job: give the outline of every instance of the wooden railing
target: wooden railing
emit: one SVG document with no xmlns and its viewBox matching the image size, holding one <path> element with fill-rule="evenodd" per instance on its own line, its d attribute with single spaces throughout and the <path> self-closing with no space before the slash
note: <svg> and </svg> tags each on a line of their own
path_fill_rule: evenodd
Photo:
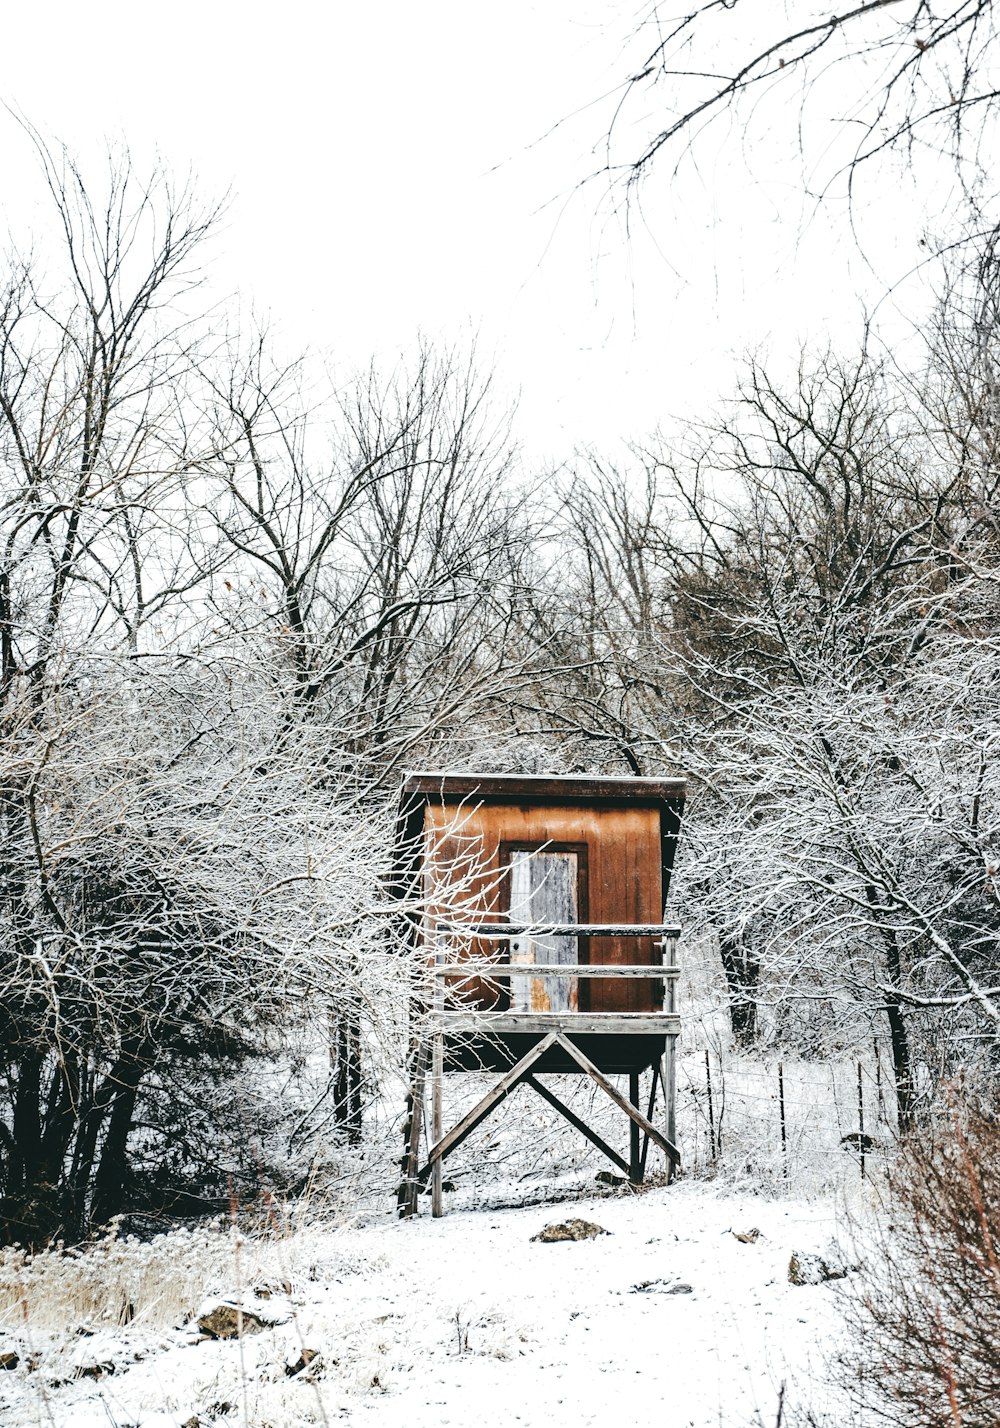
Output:
<svg viewBox="0 0 1000 1428">
<path fill-rule="evenodd" d="M 463 923 L 439 922 L 434 930 L 438 936 L 459 936 L 472 940 L 504 942 L 523 937 L 560 936 L 587 937 L 654 937 L 666 955 L 666 961 L 657 964 L 585 963 L 514 963 L 483 958 L 444 960 L 445 953 L 454 949 L 437 947 L 431 971 L 435 977 L 464 981 L 480 980 L 495 986 L 513 977 L 618 978 L 673 981 L 680 975 L 675 960 L 676 942 L 681 929 L 675 924 L 572 923 L 536 925 L 530 924 Z M 598 1019 L 611 1017 L 618 1023 L 623 1016 L 630 1019 L 663 1016 L 663 1012 L 619 1013 L 581 1012 L 563 1013 L 529 1012 L 483 1012 L 475 1008 L 454 1013 L 445 1011 L 442 994 L 435 995 L 436 1011 L 444 1017 L 469 1016 L 493 1022 L 503 1019 L 560 1015 L 587 1017 L 592 1030 L 599 1030 Z M 671 985 L 666 1016 L 675 1016 Z M 646 1021 L 644 1031 L 654 1030 Z"/>
<path fill-rule="evenodd" d="M 676 1035 L 680 1027 L 676 1012 L 675 983 L 680 971 L 676 964 L 676 942 L 680 929 L 674 924 L 574 923 L 552 924 L 509 924 L 440 921 L 433 930 L 437 937 L 503 942 L 529 936 L 618 937 L 654 937 L 666 956 L 662 964 L 582 963 L 515 963 L 480 957 L 455 960 L 453 947 L 437 945 L 431 969 L 435 985 L 431 1000 L 432 1020 L 437 1033 L 481 1031 L 496 1034 L 545 1033 L 553 1029 L 612 1035 L 649 1034 Z M 665 982 L 665 1008 L 636 1012 L 521 1010 L 446 1006 L 444 979 L 456 983 L 479 981 L 500 990 L 513 978 L 542 978 L 633 979 Z"/>
</svg>

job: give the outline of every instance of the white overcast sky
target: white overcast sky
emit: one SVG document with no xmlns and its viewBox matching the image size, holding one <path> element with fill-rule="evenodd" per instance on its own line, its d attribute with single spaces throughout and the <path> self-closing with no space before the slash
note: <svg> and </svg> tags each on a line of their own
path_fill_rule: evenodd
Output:
<svg viewBox="0 0 1000 1428">
<path fill-rule="evenodd" d="M 214 252 L 214 283 L 271 314 L 290 348 L 319 348 L 342 370 L 403 351 L 419 331 L 446 344 L 478 335 L 507 389 L 520 391 L 519 434 L 532 459 L 562 459 L 578 446 L 640 437 L 676 416 L 701 418 L 731 388 L 741 352 L 768 349 L 786 364 L 801 344 L 851 346 L 860 330 L 861 312 L 920 257 L 919 202 L 900 189 L 877 196 L 865 218 L 870 272 L 835 208 L 816 218 L 804 213 L 795 166 L 768 149 L 768 120 L 754 133 L 753 179 L 745 172 L 742 133 L 721 129 L 677 180 L 664 165 L 643 192 L 647 226 L 637 223 L 630 241 L 610 213 L 600 184 L 576 188 L 592 168 L 609 107 L 589 104 L 610 91 L 629 67 L 621 47 L 630 30 L 627 8 L 602 0 L 510 0 L 490 6 L 459 0 L 263 4 L 181 0 L 163 5 L 49 2 L 6 10 L 3 96 L 46 133 L 88 159 L 110 138 L 125 136 L 140 167 L 157 151 L 180 173 L 193 166 L 206 194 L 232 189 L 233 203 Z M 29 147 L 13 120 L 1 114 L 4 221 L 17 236 L 46 222 Z M 917 314 L 921 299 L 909 292 L 907 315 Z"/>
</svg>

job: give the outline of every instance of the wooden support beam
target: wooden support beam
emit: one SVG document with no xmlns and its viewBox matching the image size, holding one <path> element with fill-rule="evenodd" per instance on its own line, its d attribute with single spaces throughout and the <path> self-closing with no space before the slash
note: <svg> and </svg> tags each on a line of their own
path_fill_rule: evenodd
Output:
<svg viewBox="0 0 1000 1428">
<path fill-rule="evenodd" d="M 629 937 L 653 937 L 669 940 L 679 937 L 682 928 L 675 924 L 573 923 L 545 924 L 481 924 L 473 923 L 461 924 L 442 921 L 435 924 L 438 933 L 499 941 L 526 935 L 547 936 Z"/>
<path fill-rule="evenodd" d="M 554 1039 L 609 1097 L 622 1110 L 658 1145 L 664 1150 L 673 1164 L 680 1165 L 680 1154 L 676 1146 L 664 1135 L 635 1107 L 624 1097 L 610 1081 L 568 1037 L 561 1032 L 557 1032 Z"/>
<path fill-rule="evenodd" d="M 458 1123 L 450 1132 L 440 1137 L 430 1150 L 427 1164 L 419 1172 L 418 1181 L 423 1185 L 435 1166 L 460 1145 L 527 1076 L 531 1068 L 558 1039 L 558 1032 L 552 1031 L 522 1057 Z"/>
<path fill-rule="evenodd" d="M 654 1066 L 646 1115 L 646 1119 L 651 1122 L 656 1101 L 660 1075 L 658 1066 Z M 644 1133 L 640 1158 L 640 1179 L 644 1181 L 649 1142 L 649 1135 Z"/>
<path fill-rule="evenodd" d="M 640 1128 L 633 1118 L 630 1122 L 630 1148 L 629 1179 L 631 1184 L 637 1185 L 642 1183 L 642 1167 L 640 1155 Z M 640 1092 L 640 1073 L 636 1070 L 630 1070 L 629 1075 L 629 1101 L 638 1111 Z"/>
<path fill-rule="evenodd" d="M 493 1012 L 470 1009 L 466 1010 L 448 1010 L 438 1014 L 437 1019 L 442 1029 L 450 1033 L 466 1033 L 474 1035 L 509 1034 L 542 1034 L 553 1030 L 574 1036 L 599 1035 L 677 1036 L 680 1032 L 680 1018 L 675 1014 L 652 1012 Z M 525 973 L 529 975 L 534 969 L 528 966 Z"/>
<path fill-rule="evenodd" d="M 570 1124 L 587 1138 L 613 1163 L 625 1174 L 629 1174 L 629 1166 L 622 1156 L 613 1150 L 601 1137 L 567 1106 L 546 1086 L 529 1074 L 524 1080 L 538 1095 L 560 1113 Z"/>
<path fill-rule="evenodd" d="M 406 1133 L 406 1141 L 402 1165 L 402 1174 L 397 1196 L 397 1208 L 400 1218 L 411 1218 L 417 1214 L 418 1173 L 421 1129 L 424 1110 L 424 1094 L 428 1064 L 430 1060 L 430 1044 L 426 1040 L 415 1048 L 412 1059 L 413 1065 L 413 1078 L 412 1087 L 407 1099 L 407 1110 L 410 1118 Z"/>
</svg>

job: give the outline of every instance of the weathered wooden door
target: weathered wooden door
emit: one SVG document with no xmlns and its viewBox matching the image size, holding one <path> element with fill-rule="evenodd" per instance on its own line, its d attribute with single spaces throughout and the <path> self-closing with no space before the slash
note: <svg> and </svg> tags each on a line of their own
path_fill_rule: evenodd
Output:
<svg viewBox="0 0 1000 1428">
<path fill-rule="evenodd" d="M 541 926 L 578 923 L 578 895 L 579 873 L 577 853 L 545 850 L 513 850 L 510 855 L 509 916 L 511 922 Z M 578 979 L 574 977 L 511 975 L 511 1011 L 576 1011 L 578 1006 Z M 510 964 L 527 967 L 533 963 L 574 965 L 578 962 L 577 938 L 567 935 L 523 935 L 512 939 L 510 946 Z"/>
</svg>

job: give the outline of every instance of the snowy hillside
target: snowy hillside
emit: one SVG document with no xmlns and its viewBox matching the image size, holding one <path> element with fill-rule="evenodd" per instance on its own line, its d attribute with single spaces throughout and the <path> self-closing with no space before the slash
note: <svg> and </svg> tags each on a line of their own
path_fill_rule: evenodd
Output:
<svg viewBox="0 0 1000 1428">
<path fill-rule="evenodd" d="M 391 1428 L 417 1424 L 468 1425 L 488 1414 L 496 1425 L 599 1425 L 640 1409 L 678 1428 L 772 1428 L 782 1383 L 789 1397 L 805 1396 L 840 1334 L 836 1284 L 793 1285 L 787 1276 L 791 1254 L 823 1251 L 835 1231 L 834 1204 L 714 1194 L 693 1182 L 634 1196 L 623 1193 L 566 1204 L 449 1213 L 444 1219 L 399 1223 L 386 1216 L 359 1227 L 302 1230 L 281 1241 L 244 1243 L 235 1257 L 228 1231 L 216 1231 L 214 1251 L 203 1234 L 165 1236 L 153 1246 L 120 1245 L 107 1254 L 102 1284 L 88 1283 L 95 1313 L 72 1323 L 65 1305 L 81 1306 L 82 1260 L 49 1261 L 49 1299 L 42 1274 L 25 1287 L 32 1312 L 6 1316 L 0 1349 L 18 1354 L 18 1367 L 0 1375 L 0 1414 L 9 1428 L 196 1428 L 282 1428 L 337 1421 Z M 254 1332 L 226 1341 L 199 1335 L 194 1319 L 205 1294 L 240 1299 Z M 584 1241 L 548 1244 L 532 1239 L 543 1227 L 571 1215 L 595 1222 L 609 1233 Z M 112 1313 L 115 1292 L 132 1295 L 134 1318 L 125 1327 L 101 1328 L 99 1306 Z M 251 1324 L 253 1310 L 274 1327 Z"/>
</svg>

